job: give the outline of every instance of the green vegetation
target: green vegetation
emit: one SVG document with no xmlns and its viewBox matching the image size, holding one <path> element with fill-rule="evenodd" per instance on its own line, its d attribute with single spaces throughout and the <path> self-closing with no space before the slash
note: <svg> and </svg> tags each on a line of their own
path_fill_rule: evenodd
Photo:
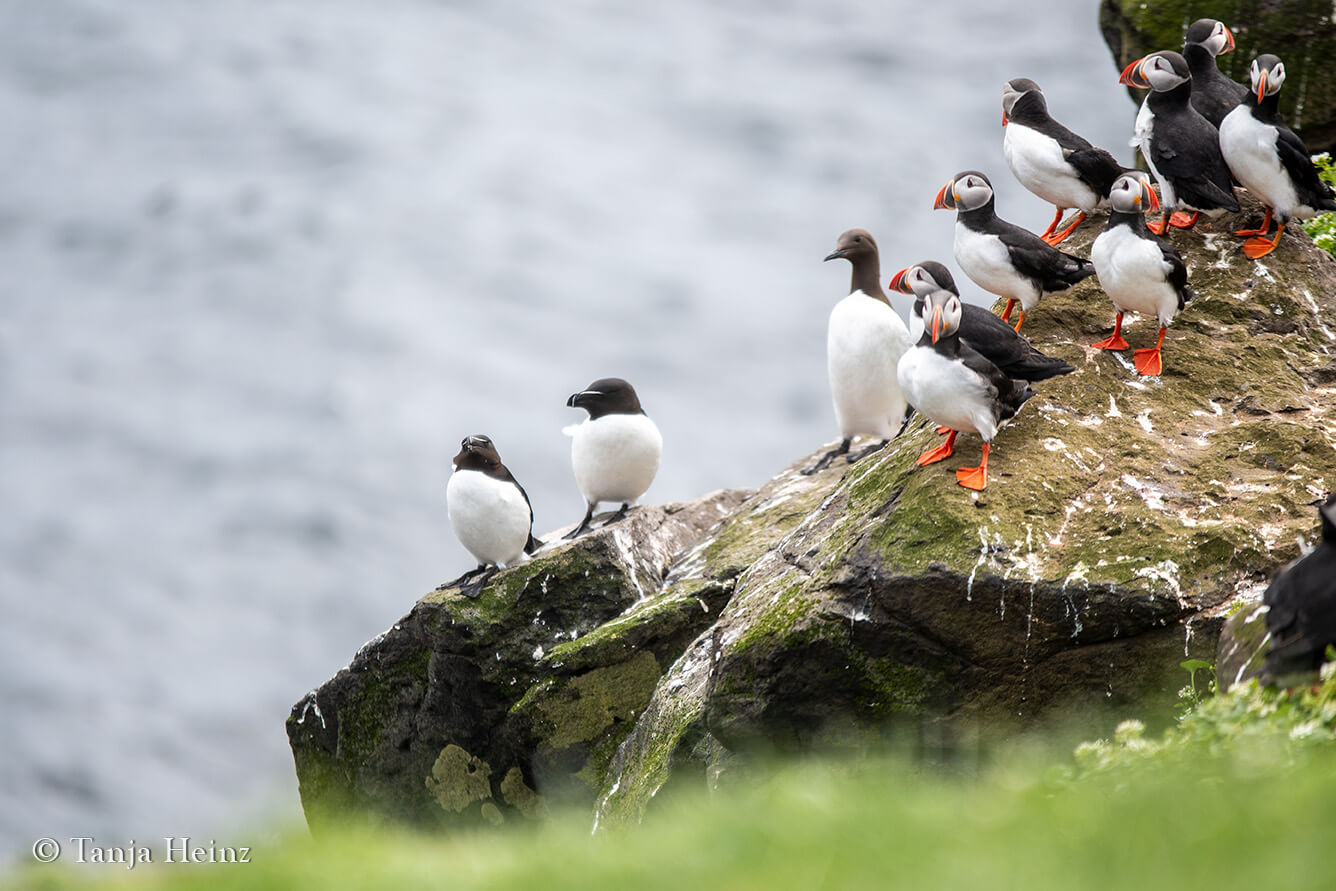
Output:
<svg viewBox="0 0 1336 891">
<path fill-rule="evenodd" d="M 1312 238 L 1316 246 L 1336 256 L 1336 212 L 1319 215 L 1302 223 L 1303 227 Z M 1322 179 L 1331 185 L 1336 186 L 1336 168 L 1329 153 L 1323 153 L 1312 158 L 1318 168 Z"/>
<path fill-rule="evenodd" d="M 1075 758 L 1019 748 L 984 766 L 925 767 L 891 755 L 857 762 L 793 762 L 750 784 L 734 782 L 721 794 L 678 792 L 658 804 L 640 826 L 591 835 L 587 817 L 567 813 L 542 824 L 476 830 L 444 837 L 378 828 L 344 827 L 313 840 L 297 829 L 285 842 L 253 851 L 250 863 L 201 866 L 24 867 L 0 886 L 29 889 L 232 889 L 377 888 L 654 889 L 971 888 L 1008 889 L 1310 887 L 1329 871 L 1330 827 L 1336 819 L 1336 682 L 1330 672 L 1321 685 L 1287 693 L 1260 689 L 1253 683 L 1204 701 L 1159 739 L 1148 739 L 1138 722 L 1125 722 L 1112 740 L 1082 744 Z M 1209 672 L 1194 664 L 1189 691 L 1208 683 Z"/>
</svg>

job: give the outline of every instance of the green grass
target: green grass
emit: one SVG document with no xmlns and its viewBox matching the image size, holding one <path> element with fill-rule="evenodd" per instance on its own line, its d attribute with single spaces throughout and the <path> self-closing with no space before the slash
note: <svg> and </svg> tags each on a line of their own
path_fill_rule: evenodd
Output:
<svg viewBox="0 0 1336 891">
<path fill-rule="evenodd" d="M 1302 223 L 1303 227 L 1312 238 L 1316 246 L 1336 256 L 1336 211 L 1315 217 Z M 1319 171 L 1321 178 L 1336 187 L 1336 168 L 1329 154 L 1325 152 L 1313 157 L 1313 160 Z"/>
<path fill-rule="evenodd" d="M 1249 687 L 1206 701 L 1159 739 L 1150 739 L 1131 721 L 1113 739 L 1081 746 L 1076 757 L 1031 749 L 999 757 L 990 766 L 951 771 L 889 756 L 850 762 L 789 762 L 753 782 L 735 782 L 714 795 L 677 793 L 640 825 L 591 836 L 587 816 L 567 814 L 544 824 L 477 831 L 444 839 L 398 830 L 349 827 L 313 840 L 297 829 L 279 844 L 253 851 L 251 864 L 181 867 L 24 867 L 0 887 L 41 889 L 299 889 L 313 888 L 681 889 L 786 889 L 859 888 L 956 889 L 1212 888 L 1311 887 L 1329 873 L 1331 829 L 1336 820 L 1336 679 L 1328 678 L 1320 689 L 1285 695 Z"/>
</svg>

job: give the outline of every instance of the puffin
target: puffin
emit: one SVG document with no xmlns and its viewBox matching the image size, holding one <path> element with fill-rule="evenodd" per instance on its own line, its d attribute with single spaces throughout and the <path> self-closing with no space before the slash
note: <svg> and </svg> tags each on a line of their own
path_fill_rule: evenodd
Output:
<svg viewBox="0 0 1336 891">
<path fill-rule="evenodd" d="M 1160 323 L 1156 347 L 1134 351 L 1134 364 L 1140 375 L 1157 376 L 1162 372 L 1161 349 L 1167 328 L 1176 314 L 1194 294 L 1187 281 L 1187 270 L 1178 252 L 1149 228 L 1145 221 L 1145 212 L 1158 209 L 1157 199 L 1146 178 L 1130 172 L 1118 178 L 1110 194 L 1111 213 L 1106 229 L 1095 239 L 1091 253 L 1100 284 L 1112 301 L 1116 314 L 1113 334 L 1107 339 L 1091 346 L 1095 349 L 1122 351 L 1129 347 L 1121 332 L 1123 316 L 1128 311 L 1156 315 Z"/>
<path fill-rule="evenodd" d="M 479 563 L 477 568 L 461 577 L 461 582 L 479 573 L 512 565 L 542 545 L 532 536 L 533 512 L 528 495 L 503 462 L 492 440 L 486 435 L 471 435 L 462 439 L 460 451 L 452 460 L 453 470 L 446 487 L 447 512 L 454 534 Z"/>
<path fill-rule="evenodd" d="M 1182 54 L 1187 63 L 1192 82 L 1191 106 L 1218 129 L 1226 116 L 1245 99 L 1249 92 L 1245 86 L 1231 79 L 1219 70 L 1216 58 L 1235 49 L 1234 35 L 1223 23 L 1215 19 L 1203 18 L 1193 22 L 1186 31 Z"/>
<path fill-rule="evenodd" d="M 968 276 L 986 291 L 1008 299 L 1001 318 L 1008 322 L 1013 308 L 1019 300 L 1021 310 L 1015 330 L 1019 331 L 1028 313 L 1045 294 L 1064 291 L 1094 273 L 1094 266 L 1088 261 L 1058 250 L 1030 231 L 999 218 L 995 213 L 993 189 L 987 175 L 969 169 L 958 174 L 938 191 L 933 208 L 958 210 L 954 241 L 954 258 Z"/>
<path fill-rule="evenodd" d="M 830 311 L 827 338 L 828 375 L 836 419 L 842 436 L 841 443 L 801 473 L 810 475 L 828 467 L 835 458 L 844 454 L 850 464 L 886 446 L 904 427 L 908 419 L 908 404 L 897 381 L 896 370 L 899 360 L 912 346 L 908 329 L 881 288 L 879 254 L 875 239 L 864 229 L 852 229 L 840 234 L 834 251 L 824 260 L 845 259 L 852 265 L 849 293 Z M 848 454 L 855 435 L 875 435 L 880 440 L 854 455 Z"/>
<path fill-rule="evenodd" d="M 597 380 L 568 398 L 566 406 L 585 409 L 589 416 L 579 424 L 563 427 L 563 433 L 572 438 L 571 460 L 576 483 L 586 502 L 587 510 L 581 522 L 563 537 L 571 540 L 589 529 L 594 512 L 600 502 L 622 502 L 619 510 L 605 522 L 605 526 L 622 519 L 653 482 L 660 464 L 663 441 L 657 425 L 646 414 L 632 385 L 623 379 L 610 377 Z"/>
<path fill-rule="evenodd" d="M 1104 204 L 1113 181 L 1126 170 L 1108 152 L 1098 148 L 1051 117 L 1042 90 L 1036 82 L 1028 78 L 1015 78 L 1004 84 L 1002 101 L 1004 131 L 1003 150 L 1007 163 L 1017 180 L 1036 196 L 1056 206 L 1055 217 L 1040 237 L 1052 245 L 1061 244 L 1098 207 Z M 1059 232 L 1055 230 L 1065 211 L 1075 207 L 1079 212 L 1072 222 Z"/>
<path fill-rule="evenodd" d="M 1278 110 L 1279 92 L 1286 78 L 1284 63 L 1276 55 L 1264 54 L 1254 59 L 1250 71 L 1252 90 L 1242 104 L 1229 113 L 1220 127 L 1220 147 L 1231 172 L 1239 182 L 1267 206 L 1261 227 L 1235 231 L 1236 235 L 1248 237 L 1241 249 L 1252 260 L 1267 255 L 1276 248 L 1286 225 L 1292 218 L 1307 219 L 1319 213 L 1336 210 L 1332 187 L 1321 179 L 1304 144 L 1295 133 L 1281 121 Z M 1274 216 L 1277 225 L 1274 238 L 1265 238 Z"/>
<path fill-rule="evenodd" d="M 1233 192 L 1233 181 L 1221 153 L 1217 128 L 1190 104 L 1193 85 L 1186 59 L 1175 51 L 1159 51 L 1145 56 L 1128 65 L 1120 75 L 1120 83 L 1140 89 L 1151 89 L 1138 115 L 1131 144 L 1139 148 L 1160 187 L 1164 215 L 1153 232 L 1164 235 L 1169 225 L 1179 228 L 1192 228 L 1203 211 L 1212 216 L 1224 211 L 1238 212 L 1240 208 Z M 1171 213 L 1179 208 L 1191 210 L 1193 214 Z"/>
<path fill-rule="evenodd" d="M 1263 604 L 1267 606 L 1266 625 L 1271 641 L 1265 658 L 1263 677 L 1267 683 L 1274 683 L 1286 677 L 1318 670 L 1324 661 L 1327 647 L 1336 644 L 1336 492 L 1319 507 L 1321 539 L 1312 551 L 1281 570 L 1275 577 L 1263 596 Z"/>
<path fill-rule="evenodd" d="M 998 317 L 982 307 L 962 302 L 959 332 L 961 339 L 998 367 L 1007 376 L 1014 379 L 1036 382 L 1073 372 L 1075 368 L 1063 360 L 1045 355 Z M 890 283 L 891 290 L 914 295 L 915 299 L 911 312 L 909 335 L 914 343 L 921 337 L 925 327 L 924 316 L 928 297 L 938 290 L 960 295 L 950 271 L 941 263 L 929 260 L 901 270 L 894 275 Z"/>
<path fill-rule="evenodd" d="M 979 433 L 983 440 L 981 464 L 977 467 L 957 469 L 957 484 L 975 491 L 984 491 L 991 442 L 1000 424 L 1014 416 L 1035 391 L 1026 382 L 1013 380 L 960 337 L 962 306 L 960 298 L 948 291 L 940 290 L 929 295 L 925 308 L 925 329 L 918 343 L 901 358 L 897 370 L 900 386 L 915 409 L 931 420 L 951 430 L 945 443 L 920 455 L 916 463 L 922 467 L 949 457 L 957 432 Z"/>
</svg>

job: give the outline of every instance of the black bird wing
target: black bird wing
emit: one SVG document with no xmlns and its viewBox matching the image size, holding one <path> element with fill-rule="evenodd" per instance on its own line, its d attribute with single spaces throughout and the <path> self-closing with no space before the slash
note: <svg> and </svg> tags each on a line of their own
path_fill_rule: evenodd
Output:
<svg viewBox="0 0 1336 891">
<path fill-rule="evenodd" d="M 962 304 L 962 317 L 959 332 L 962 340 L 1009 377 L 1033 382 L 1072 372 L 1076 369 L 1060 359 L 1047 356 L 1033 347 L 1028 340 L 990 311 L 972 304 Z"/>
<path fill-rule="evenodd" d="M 1031 232 L 1013 224 L 1007 223 L 1000 227 L 999 238 L 1007 249 L 1012 263 L 1018 273 L 1034 280 L 1044 292 L 1051 292 L 1066 290 L 1095 272 L 1093 264 L 1088 261 L 1056 249 Z"/>
<path fill-rule="evenodd" d="M 541 546 L 542 542 L 534 538 L 532 533 L 532 529 L 534 518 L 534 514 L 531 501 L 525 489 L 514 477 L 509 470 L 503 466 L 505 473 L 505 477 L 519 490 L 525 501 L 529 509 L 530 521 L 530 530 L 527 542 L 524 548 L 525 553 L 531 554 Z"/>
<path fill-rule="evenodd" d="M 1174 288 L 1178 295 L 1178 309 L 1182 310 L 1185 306 L 1186 302 L 1196 296 L 1194 291 L 1189 287 L 1187 277 L 1187 268 L 1177 250 L 1165 240 L 1149 233 L 1158 242 L 1165 266 L 1167 282 Z"/>
<path fill-rule="evenodd" d="M 1161 132 L 1170 128 L 1155 128 L 1151 137 L 1150 148 L 1155 166 L 1162 176 L 1173 181 L 1174 190 L 1183 202 L 1195 208 L 1208 210 L 1220 208 L 1237 213 L 1240 209 L 1233 192 L 1232 178 L 1220 152 L 1218 131 L 1197 112 L 1173 117 L 1174 128 L 1169 135 Z"/>
<path fill-rule="evenodd" d="M 1076 172 L 1080 180 L 1093 189 L 1097 194 L 1107 197 L 1112 185 L 1125 170 L 1109 152 L 1086 144 L 1084 148 L 1063 146 L 1063 156 Z"/>
<path fill-rule="evenodd" d="M 998 421 L 1006 420 L 1014 416 L 1026 400 L 1035 394 L 1026 382 L 1013 380 L 1000 370 L 1000 368 L 966 342 L 961 339 L 957 355 L 967 368 L 980 375 L 989 385 L 990 393 L 996 406 Z"/>
<path fill-rule="evenodd" d="M 1277 124 L 1277 151 L 1282 165 L 1297 188 L 1299 201 L 1318 210 L 1336 210 L 1336 203 L 1331 186 L 1322 180 L 1302 140 L 1288 126 Z"/>
</svg>

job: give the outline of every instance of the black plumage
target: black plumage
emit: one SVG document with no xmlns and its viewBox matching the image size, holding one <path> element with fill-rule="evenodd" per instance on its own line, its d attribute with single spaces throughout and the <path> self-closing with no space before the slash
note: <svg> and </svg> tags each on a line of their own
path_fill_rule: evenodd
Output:
<svg viewBox="0 0 1336 891">
<path fill-rule="evenodd" d="M 1186 31 L 1182 55 L 1187 63 L 1192 81 L 1191 105 L 1217 129 L 1226 115 L 1245 100 L 1249 93 L 1248 87 L 1233 80 L 1220 71 L 1216 60 L 1217 56 L 1231 51 L 1234 47 L 1233 35 L 1220 21 L 1206 18 L 1193 22 Z"/>
<path fill-rule="evenodd" d="M 1321 539 L 1313 551 L 1280 571 L 1263 596 L 1263 603 L 1267 606 L 1266 625 L 1271 639 L 1265 660 L 1264 679 L 1273 683 L 1288 676 L 1317 670 L 1324 661 L 1327 647 L 1336 645 L 1336 494 L 1332 494 L 1319 510 L 1321 522 Z"/>
</svg>

